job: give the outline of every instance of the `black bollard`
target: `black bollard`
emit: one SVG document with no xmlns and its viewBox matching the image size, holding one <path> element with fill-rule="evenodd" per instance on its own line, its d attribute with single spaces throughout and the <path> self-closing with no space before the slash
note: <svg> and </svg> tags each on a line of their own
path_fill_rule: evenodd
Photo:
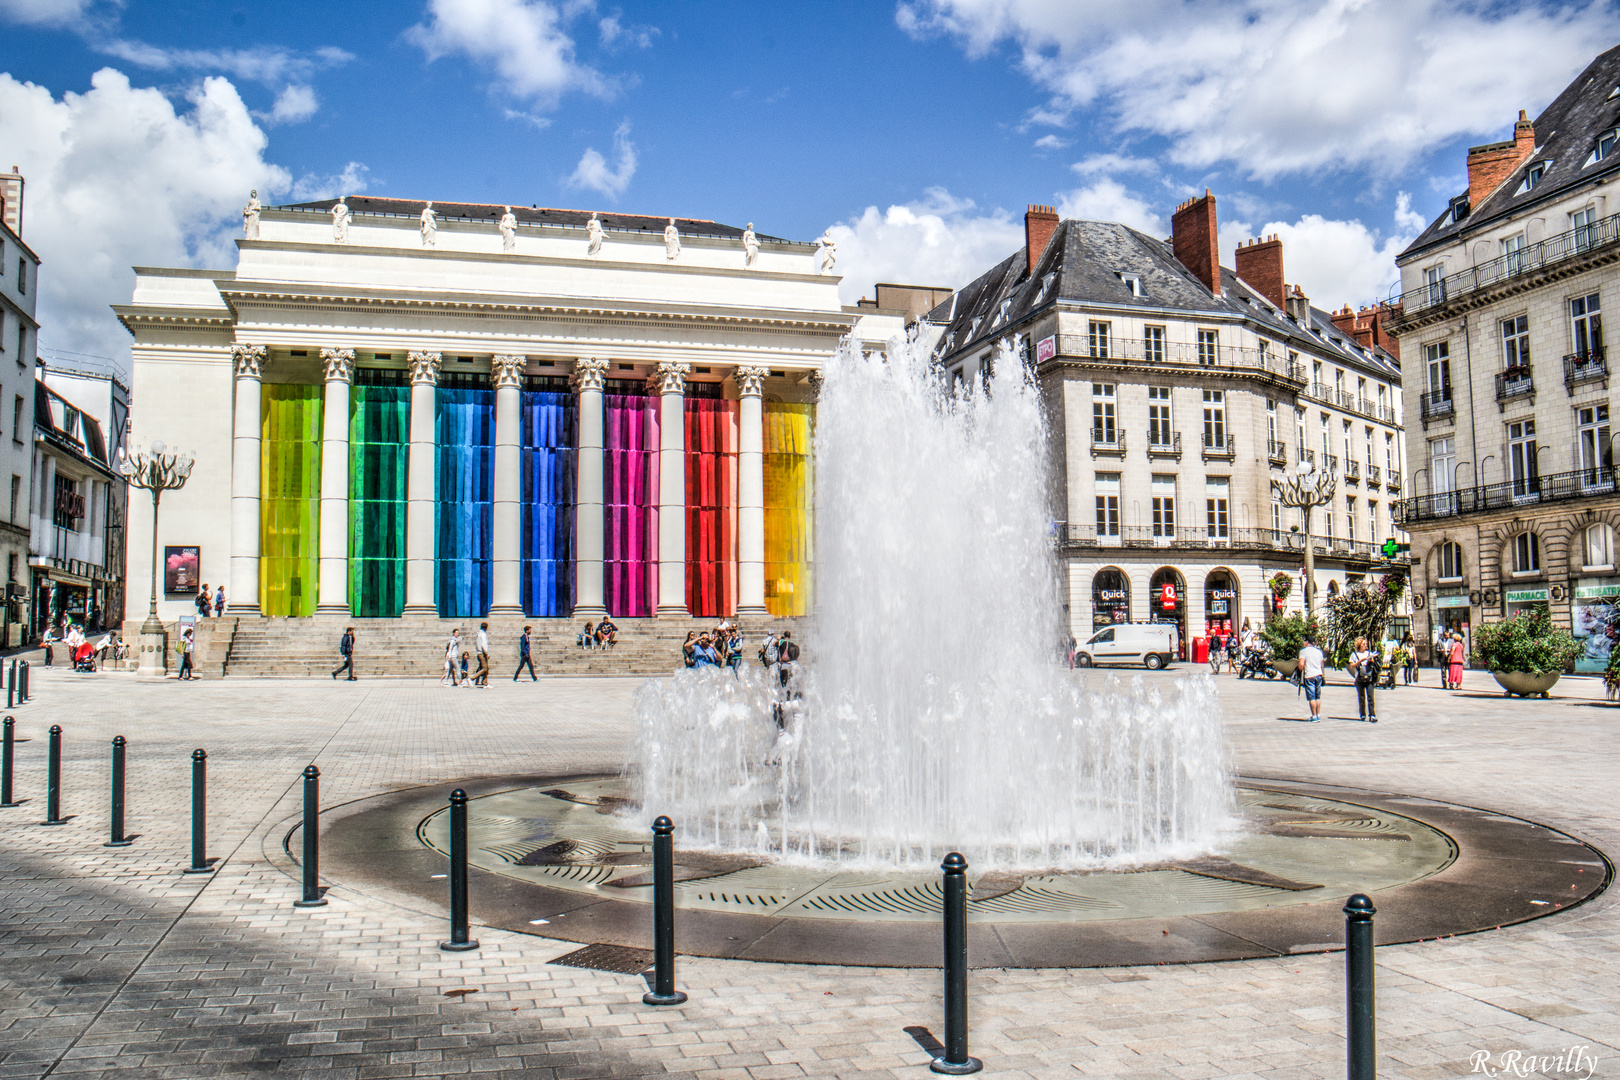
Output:
<svg viewBox="0 0 1620 1080">
<path fill-rule="evenodd" d="M 126 740 L 122 735 L 112 739 L 110 818 L 110 840 L 103 846 L 114 847 L 128 846 L 133 842 L 124 836 L 125 812 L 125 770 Z"/>
<path fill-rule="evenodd" d="M 319 839 L 318 825 L 319 805 L 319 769 L 312 764 L 303 771 L 304 786 L 303 837 L 302 873 L 303 877 L 303 898 L 294 902 L 295 907 L 316 907 L 326 905 L 327 901 L 321 894 L 318 883 L 319 873 L 318 867 Z"/>
<path fill-rule="evenodd" d="M 1376 1080 L 1376 1031 L 1374 963 L 1374 917 L 1376 910 L 1368 895 L 1356 894 L 1349 898 L 1343 909 L 1346 919 L 1346 964 L 1348 1031 L 1347 1036 L 1348 1080 Z"/>
<path fill-rule="evenodd" d="M 945 1024 L 944 1053 L 932 1061 L 930 1067 L 936 1073 L 962 1075 L 978 1072 L 983 1068 L 982 1062 L 968 1054 L 968 1039 L 966 877 L 967 862 L 961 854 L 953 852 L 947 855 L 943 863 L 943 899 Z"/>
<path fill-rule="evenodd" d="M 479 947 L 479 941 L 469 938 L 468 889 L 467 865 L 468 853 L 467 826 L 467 794 L 458 788 L 449 796 L 450 812 L 450 866 L 451 936 L 449 941 L 441 942 L 440 949 L 448 951 L 468 951 Z"/>
<path fill-rule="evenodd" d="M 60 815 L 61 731 L 60 725 L 53 725 L 49 730 L 48 773 L 47 778 L 47 819 L 40 824 L 48 826 L 56 826 L 68 824 Z"/>
<path fill-rule="evenodd" d="M 13 798 L 13 773 L 15 749 L 14 740 L 15 719 L 8 715 L 3 722 L 3 741 L 0 741 L 0 807 L 9 808 L 19 805 Z"/>
<path fill-rule="evenodd" d="M 211 873 L 212 868 L 206 858 L 206 765 L 207 755 L 203 749 L 199 748 L 192 753 L 192 865 L 183 872 L 189 874 Z"/>
<path fill-rule="evenodd" d="M 26 704 L 29 697 L 29 665 L 27 661 L 20 661 L 18 672 L 18 691 L 17 704 Z"/>
<path fill-rule="evenodd" d="M 673 822 L 666 816 L 659 816 L 653 824 L 654 912 L 654 989 L 643 996 L 644 1003 L 657 1006 L 681 1004 L 687 1000 L 687 995 L 675 989 Z"/>
<path fill-rule="evenodd" d="M 13 708 L 15 703 L 16 678 L 17 668 L 16 663 L 14 659 L 6 669 L 7 709 Z"/>
</svg>

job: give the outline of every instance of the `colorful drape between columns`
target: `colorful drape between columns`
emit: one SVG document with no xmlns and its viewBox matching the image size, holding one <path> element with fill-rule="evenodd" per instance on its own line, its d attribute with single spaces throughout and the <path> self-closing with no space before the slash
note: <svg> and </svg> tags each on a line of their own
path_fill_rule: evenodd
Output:
<svg viewBox="0 0 1620 1080">
<path fill-rule="evenodd" d="M 489 610 L 492 588 L 494 413 L 494 391 L 490 389 L 447 386 L 441 381 L 436 394 L 436 476 L 435 599 L 440 617 L 483 617 Z"/>
<path fill-rule="evenodd" d="M 318 603 L 319 507 L 323 389 L 320 385 L 271 384 L 263 386 L 261 410 L 260 605 L 264 616 L 312 616 Z"/>
<path fill-rule="evenodd" d="M 521 401 L 522 606 L 526 615 L 533 617 L 569 616 L 573 608 L 575 592 L 575 523 L 578 429 L 578 398 L 571 392 L 523 391 Z"/>
<path fill-rule="evenodd" d="M 350 413 L 349 591 L 352 613 L 358 617 L 398 617 L 403 610 L 405 593 L 405 551 L 410 395 L 409 385 L 366 385 L 358 379 L 351 390 Z"/>
<path fill-rule="evenodd" d="M 685 404 L 686 440 L 686 595 L 688 610 L 695 617 L 714 617 L 734 614 L 736 603 L 736 523 L 739 402 L 715 399 L 687 398 Z"/>
<path fill-rule="evenodd" d="M 604 511 L 603 566 L 605 608 L 615 617 L 648 617 L 656 607 L 656 515 L 659 432 L 659 399 L 654 395 L 609 393 L 603 395 L 604 421 L 603 491 Z"/>
<path fill-rule="evenodd" d="M 763 420 L 765 551 L 765 601 L 768 612 L 776 616 L 804 616 L 810 612 L 813 556 L 813 462 L 814 404 L 765 402 Z"/>
</svg>

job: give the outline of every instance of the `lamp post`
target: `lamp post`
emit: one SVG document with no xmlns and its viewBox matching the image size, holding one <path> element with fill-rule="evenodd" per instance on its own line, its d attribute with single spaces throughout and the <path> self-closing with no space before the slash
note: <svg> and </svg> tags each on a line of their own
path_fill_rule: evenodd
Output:
<svg viewBox="0 0 1620 1080">
<path fill-rule="evenodd" d="M 1336 491 L 1336 478 L 1326 469 L 1318 471 L 1310 462 L 1302 462 L 1282 480 L 1271 480 L 1273 494 L 1283 505 L 1297 507 L 1302 510 L 1304 547 L 1304 591 L 1305 613 L 1308 622 L 1313 612 L 1315 591 L 1314 576 L 1314 555 L 1310 524 L 1312 508 L 1327 504 L 1332 500 Z"/>
<path fill-rule="evenodd" d="M 161 493 L 165 490 L 177 490 L 185 484 L 194 464 L 193 454 L 170 450 L 162 441 L 154 441 L 148 451 L 119 449 L 117 468 L 131 486 L 151 491 L 153 506 L 152 541 L 153 574 L 148 616 L 140 628 L 141 640 L 139 674 L 162 676 L 166 670 L 166 635 L 157 609 L 158 583 L 162 572 L 161 549 L 158 544 L 158 521 Z"/>
</svg>

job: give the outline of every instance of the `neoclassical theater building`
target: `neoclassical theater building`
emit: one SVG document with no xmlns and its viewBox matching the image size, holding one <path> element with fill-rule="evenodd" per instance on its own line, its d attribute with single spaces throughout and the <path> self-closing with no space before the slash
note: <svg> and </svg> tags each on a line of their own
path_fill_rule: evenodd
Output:
<svg viewBox="0 0 1620 1080">
<path fill-rule="evenodd" d="M 159 546 L 198 549 L 198 578 L 226 590 L 231 615 L 477 618 L 492 614 L 536 617 L 801 615 L 812 601 L 811 440 L 819 368 L 847 334 L 885 338 L 902 327 L 901 316 L 841 306 L 830 251 L 708 221 L 360 197 L 247 211 L 235 267 L 222 270 L 139 268 L 132 302 L 115 309 L 133 337 L 134 445 L 159 440 L 197 455 L 186 486 L 162 497 Z M 150 498 L 136 491 L 130 499 L 130 616 L 138 621 L 152 575 Z M 194 610 L 194 592 L 166 592 L 160 584 L 160 612 L 170 622 Z"/>
</svg>

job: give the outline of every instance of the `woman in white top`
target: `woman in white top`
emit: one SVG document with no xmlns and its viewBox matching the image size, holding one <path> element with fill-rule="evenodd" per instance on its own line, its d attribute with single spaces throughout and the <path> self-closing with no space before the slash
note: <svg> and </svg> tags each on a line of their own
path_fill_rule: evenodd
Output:
<svg viewBox="0 0 1620 1080">
<path fill-rule="evenodd" d="M 1358 638 L 1349 661 L 1350 671 L 1354 679 L 1357 693 L 1359 719 L 1366 722 L 1377 722 L 1374 694 L 1381 655 L 1369 649 L 1366 638 Z"/>
</svg>

